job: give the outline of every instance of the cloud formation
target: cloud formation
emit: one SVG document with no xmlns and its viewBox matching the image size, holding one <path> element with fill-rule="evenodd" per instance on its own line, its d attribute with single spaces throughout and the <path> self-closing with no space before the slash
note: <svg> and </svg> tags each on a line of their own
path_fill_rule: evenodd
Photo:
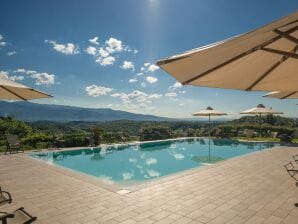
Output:
<svg viewBox="0 0 298 224">
<path fill-rule="evenodd" d="M 169 92 L 164 95 L 167 97 L 177 97 L 177 93 L 173 92 Z"/>
<path fill-rule="evenodd" d="M 130 84 L 131 83 L 134 83 L 138 81 L 136 78 L 133 78 L 129 79 Z"/>
<path fill-rule="evenodd" d="M 100 38 L 97 37 L 95 37 L 88 40 L 91 44 L 99 45 L 98 39 Z"/>
<path fill-rule="evenodd" d="M 121 67 L 122 69 L 126 70 L 130 70 L 134 71 L 135 69 L 134 63 L 130 61 L 124 61 Z"/>
<path fill-rule="evenodd" d="M 45 43 L 48 43 L 52 45 L 54 50 L 56 50 L 56 51 L 66 55 L 74 55 L 79 53 L 79 47 L 72 43 L 60 44 L 55 41 L 51 40 L 45 40 Z"/>
<path fill-rule="evenodd" d="M 96 48 L 92 46 L 88 46 L 85 50 L 86 53 L 90 55 L 96 55 L 97 53 L 97 49 Z"/>
<path fill-rule="evenodd" d="M 138 90 L 135 90 L 130 93 L 123 93 L 123 92 L 111 94 L 111 96 L 115 98 L 119 98 L 122 102 L 123 105 L 126 106 L 134 108 L 149 108 L 149 105 L 152 104 L 152 101 L 158 99 L 162 97 L 162 95 L 160 94 L 148 94 Z"/>
<path fill-rule="evenodd" d="M 173 85 L 169 86 L 169 90 L 174 91 L 182 87 L 182 84 L 179 82 L 175 82 Z"/>
<path fill-rule="evenodd" d="M 101 95 L 106 95 L 112 91 L 114 90 L 111 88 L 101 86 L 93 85 L 95 84 L 88 86 L 85 88 L 85 90 L 87 94 L 88 95 L 94 97 L 103 96 Z"/>
<path fill-rule="evenodd" d="M 86 53 L 93 56 L 95 60 L 95 62 L 103 66 L 113 65 L 116 60 L 116 57 L 118 53 L 125 52 L 130 52 L 132 51 L 130 47 L 129 46 L 125 46 L 122 41 L 113 37 L 108 38 L 102 45 L 98 41 L 98 37 L 94 37 L 94 38 L 89 39 L 89 42 L 93 44 L 93 46 L 88 46 L 85 50 Z M 132 62 L 126 62 L 128 63 L 123 62 L 125 63 L 121 66 L 124 69 L 130 69 L 134 70 L 134 66 Z"/>
<path fill-rule="evenodd" d="M 6 46 L 7 42 L 4 41 L 4 37 L 0 34 L 0 50 L 1 48 L 2 47 Z"/>
<path fill-rule="evenodd" d="M 152 72 L 150 73 L 154 72 L 160 68 L 154 64 L 152 64 L 148 62 L 146 64 L 145 62 L 142 68 L 141 66 L 141 71 L 148 72 Z"/>
<path fill-rule="evenodd" d="M 39 72 L 32 70 L 28 70 L 21 68 L 18 69 L 13 71 L 15 73 L 22 73 L 27 75 L 33 79 L 35 79 L 35 84 L 38 85 L 45 85 L 47 86 L 55 84 L 55 75 L 53 74 L 48 73 L 44 72 Z"/>
<path fill-rule="evenodd" d="M 151 76 L 147 76 L 146 79 L 147 82 L 151 84 L 155 83 L 159 80 L 155 77 Z"/>
<path fill-rule="evenodd" d="M 97 59 L 96 62 L 103 66 L 112 65 L 113 65 L 114 61 L 115 63 L 115 58 L 112 56 L 107 56 L 109 57 L 99 58 Z"/>
<path fill-rule="evenodd" d="M 11 56 L 17 54 L 17 52 L 15 51 L 11 51 L 6 54 L 9 56 Z"/>
<path fill-rule="evenodd" d="M 6 71 L 0 71 L 0 78 L 9 80 L 14 81 L 18 81 L 18 80 L 20 81 L 24 79 L 24 76 L 11 75 Z"/>
</svg>

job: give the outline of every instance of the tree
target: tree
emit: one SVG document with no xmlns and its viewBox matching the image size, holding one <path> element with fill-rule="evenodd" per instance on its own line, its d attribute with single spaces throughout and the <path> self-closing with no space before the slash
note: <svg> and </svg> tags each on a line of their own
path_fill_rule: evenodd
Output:
<svg viewBox="0 0 298 224">
<path fill-rule="evenodd" d="M 94 141 L 94 145 L 100 145 L 102 138 L 104 134 L 104 129 L 102 129 L 102 128 L 98 126 L 95 126 L 90 129 L 92 130 L 90 130 L 93 136 Z"/>
<path fill-rule="evenodd" d="M 172 134 L 169 128 L 170 127 L 164 126 L 149 126 L 141 129 L 140 136 L 141 134 L 140 139 L 142 141 L 158 140 L 167 139 L 172 137 Z"/>
</svg>

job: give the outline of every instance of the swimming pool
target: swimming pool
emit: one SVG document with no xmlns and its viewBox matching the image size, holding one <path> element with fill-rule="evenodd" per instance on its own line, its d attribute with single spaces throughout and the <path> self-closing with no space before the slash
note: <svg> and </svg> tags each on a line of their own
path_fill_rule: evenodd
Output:
<svg viewBox="0 0 298 224">
<path fill-rule="evenodd" d="M 123 185 L 130 185 L 143 182 L 152 179 L 189 169 L 202 166 L 260 150 L 262 150 L 276 146 L 278 144 L 270 143 L 241 142 L 233 140 L 219 139 L 211 139 L 209 148 L 209 139 L 198 139 L 177 140 L 165 141 L 161 141 L 132 145 L 103 147 L 97 148 L 90 148 L 75 150 L 71 150 L 47 152 L 32 154 L 31 156 L 51 164 L 59 165 L 67 168 L 100 178 L 103 180 Z"/>
</svg>

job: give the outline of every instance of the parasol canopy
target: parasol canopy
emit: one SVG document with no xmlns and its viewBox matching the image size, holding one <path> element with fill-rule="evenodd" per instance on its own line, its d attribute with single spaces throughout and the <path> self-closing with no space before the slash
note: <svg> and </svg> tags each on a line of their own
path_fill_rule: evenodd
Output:
<svg viewBox="0 0 298 224">
<path fill-rule="evenodd" d="M 26 86 L 15 82 L 5 78 L 0 77 L 0 99 L 13 100 L 28 100 L 40 98 L 46 98 L 53 97 L 50 95 L 42 92 Z"/>
<path fill-rule="evenodd" d="M 227 115 L 227 113 L 225 113 L 215 110 L 211 107 L 208 107 L 204 110 L 200 111 L 193 114 L 193 116 L 216 116 Z"/>
<path fill-rule="evenodd" d="M 198 48 L 158 61 L 156 64 L 176 78 L 179 82 L 183 84 L 230 89 L 264 91 L 297 91 L 298 75 L 297 76 L 298 64 L 298 11 L 253 31 L 205 46 Z"/>
<path fill-rule="evenodd" d="M 263 96 L 264 97 L 274 98 L 281 99 L 298 99 L 298 91 L 286 92 L 288 91 L 274 91 L 276 92 L 271 92 Z"/>
<path fill-rule="evenodd" d="M 268 108 L 266 107 L 262 104 L 258 104 L 257 107 L 253 108 L 240 112 L 240 114 L 256 114 L 260 115 L 265 114 L 283 114 L 283 112 L 274 111 L 272 108 Z"/>
</svg>

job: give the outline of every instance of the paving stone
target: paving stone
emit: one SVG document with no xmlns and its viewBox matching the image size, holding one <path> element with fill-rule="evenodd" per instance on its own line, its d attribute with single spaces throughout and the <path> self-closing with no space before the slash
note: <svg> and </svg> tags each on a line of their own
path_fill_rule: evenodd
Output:
<svg viewBox="0 0 298 224">
<path fill-rule="evenodd" d="M 38 223 L 75 224 L 90 223 L 88 224 L 103 223 L 115 224 L 120 223 L 132 224 L 137 223 L 147 224 L 154 223 L 199 223 L 235 223 L 239 224 L 244 223 L 248 224 L 253 223 L 298 223 L 298 209 L 293 205 L 297 202 L 298 194 L 298 189 L 293 181 L 287 174 L 283 167 L 297 152 L 298 148 L 292 147 L 280 147 L 274 149 L 250 154 L 218 163 L 213 165 L 187 171 L 154 181 L 142 187 L 127 188 L 130 192 L 126 194 L 116 194 L 120 187 L 102 182 L 97 179 L 76 172 L 29 158 L 26 154 L 0 156 L 0 181 L 2 189 L 10 192 L 14 200 L 13 204 L 2 206 L 1 210 L 10 211 L 18 207 L 24 206 L 28 212 L 38 217 Z"/>
</svg>

